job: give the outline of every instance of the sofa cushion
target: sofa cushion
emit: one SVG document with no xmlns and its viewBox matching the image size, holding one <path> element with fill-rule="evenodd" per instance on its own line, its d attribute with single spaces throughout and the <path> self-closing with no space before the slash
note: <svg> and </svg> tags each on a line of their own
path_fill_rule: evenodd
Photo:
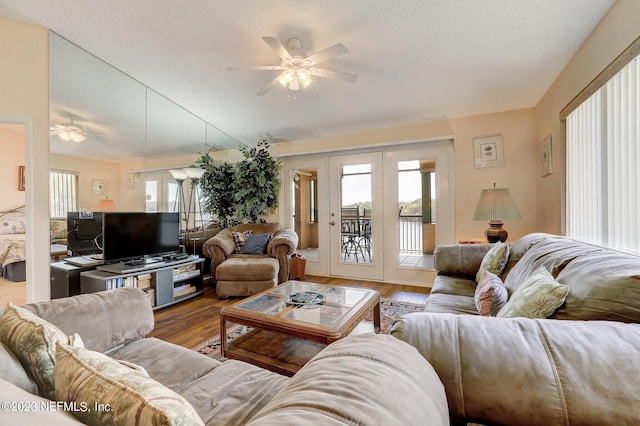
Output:
<svg viewBox="0 0 640 426">
<path fill-rule="evenodd" d="M 582 320 L 603 320 L 627 322 L 640 322 L 640 257 L 604 248 L 598 251 L 592 251 L 586 252 L 573 260 L 560 272 L 556 278 L 559 282 L 570 286 L 571 288 L 564 305 L 553 314 L 552 318 L 559 319 Z"/>
<path fill-rule="evenodd" d="M 242 254 L 258 254 L 256 255 L 266 254 L 267 250 L 267 246 L 269 241 L 274 235 L 270 233 L 264 234 L 253 234 L 252 232 L 249 236 L 244 246 L 241 251 Z"/>
<path fill-rule="evenodd" d="M 150 377 L 177 392 L 185 385 L 211 371 L 220 365 L 218 361 L 202 355 L 195 351 L 155 338 L 146 338 L 131 343 L 108 355 L 117 360 L 125 360 L 140 366 L 146 370 Z"/>
<path fill-rule="evenodd" d="M 244 362 L 232 360 L 227 360 L 218 367 L 201 377 L 187 384 L 178 391 L 193 407 L 207 425 L 244 425 L 262 409 L 274 396 L 278 394 L 290 378 Z"/>
<path fill-rule="evenodd" d="M 501 279 L 491 272 L 485 271 L 482 276 L 476 288 L 474 299 L 475 304 L 478 311 L 481 316 L 496 316 L 499 311 L 508 302 L 508 293 Z"/>
<path fill-rule="evenodd" d="M 240 232 L 232 231 L 231 234 L 234 244 L 235 249 L 235 253 L 241 253 L 248 239 L 252 232 L 253 231 L 249 230 L 244 232 Z"/>
<path fill-rule="evenodd" d="M 25 370 L 37 385 L 39 394 L 50 399 L 54 399 L 54 378 L 53 371 L 56 360 L 55 346 L 57 342 L 69 343 L 69 337 L 55 326 L 40 318 L 31 312 L 10 302 L 9 302 L 0 321 L 0 339 L 17 357 Z"/>
<path fill-rule="evenodd" d="M 0 343 L 0 379 L 4 380 L 13 384 L 30 393 L 37 394 L 38 390 L 36 382 L 31 378 L 27 374 L 19 360 L 14 353 L 9 350 L 4 344 Z"/>
<path fill-rule="evenodd" d="M 433 294 L 428 297 L 424 312 L 439 313 L 448 313 L 474 315 L 478 315 L 478 311 L 475 304 L 474 295 L 470 295 L 438 294 Z"/>
<path fill-rule="evenodd" d="M 478 317 L 444 314 L 411 313 L 395 321 L 392 331 L 392 335 L 413 345 L 432 365 L 445 386 L 452 424 L 477 423 L 487 425 L 637 425 L 640 418 L 640 395 L 637 391 L 637 383 L 640 376 L 640 325 L 605 321 L 563 321 L 544 319 Z"/>
<path fill-rule="evenodd" d="M 448 294 L 474 297 L 477 284 L 474 279 L 457 276 L 439 275 L 434 278 L 434 283 L 430 292 L 431 295 L 436 294 Z"/>
<path fill-rule="evenodd" d="M 538 240 L 523 254 L 521 258 L 504 279 L 504 282 L 510 294 L 516 291 L 519 286 L 523 284 L 532 273 L 542 265 L 555 277 L 574 259 L 589 252 L 602 251 L 602 249 L 585 243 L 576 241 L 566 237 L 551 235 L 544 235 L 544 237 Z"/>
<path fill-rule="evenodd" d="M 505 318 L 519 317 L 536 318 L 547 318 L 563 303 L 569 292 L 569 286 L 565 285 L 559 284 L 547 270 L 544 266 L 541 266 L 521 285 L 511 297 L 504 307 L 498 312 L 497 316 Z"/>
<path fill-rule="evenodd" d="M 56 400 L 69 402 L 76 401 L 83 402 L 93 409 L 87 411 L 80 410 L 75 412 L 76 417 L 88 424 L 140 424 L 185 425 L 203 425 L 202 421 L 189 403 L 182 397 L 140 371 L 121 364 L 105 355 L 82 348 L 75 348 L 58 343 L 56 355 L 58 359 L 54 369 L 57 384 L 55 391 Z M 108 407 L 104 410 L 93 410 L 96 405 Z"/>
<path fill-rule="evenodd" d="M 501 242 L 496 242 L 493 246 L 485 255 L 476 274 L 476 282 L 479 282 L 484 272 L 488 271 L 499 276 L 501 275 L 508 261 L 509 255 L 509 245 Z"/>
<path fill-rule="evenodd" d="M 281 391 L 247 424 L 249 425 L 449 425 L 449 416 L 443 385 L 430 364 L 412 347 L 390 336 L 368 333 L 349 336 L 330 345 L 313 358 L 291 378 Z"/>
</svg>

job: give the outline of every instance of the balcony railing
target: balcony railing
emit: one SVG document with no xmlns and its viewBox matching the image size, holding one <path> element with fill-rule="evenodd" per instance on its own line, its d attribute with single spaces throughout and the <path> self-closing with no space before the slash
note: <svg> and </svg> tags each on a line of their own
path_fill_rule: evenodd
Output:
<svg viewBox="0 0 640 426">
<path fill-rule="evenodd" d="M 423 236 L 422 215 L 401 215 L 399 217 L 399 252 L 402 254 L 423 254 Z"/>
</svg>

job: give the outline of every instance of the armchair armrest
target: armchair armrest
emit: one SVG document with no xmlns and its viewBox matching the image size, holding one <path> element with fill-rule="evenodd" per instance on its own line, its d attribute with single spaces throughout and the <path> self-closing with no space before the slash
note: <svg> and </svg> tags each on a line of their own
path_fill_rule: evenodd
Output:
<svg viewBox="0 0 640 426">
<path fill-rule="evenodd" d="M 281 229 L 274 234 L 267 247 L 267 253 L 278 260 L 279 266 L 278 282 L 281 283 L 287 280 L 289 276 L 290 260 L 289 256 L 296 250 L 298 243 L 298 235 L 291 229 Z"/>
<path fill-rule="evenodd" d="M 456 244 L 454 245 L 441 245 L 436 247 L 434 251 L 434 265 L 438 275 L 456 275 L 461 276 L 474 277 L 478 270 L 485 255 L 493 245 L 489 244 Z"/>
</svg>

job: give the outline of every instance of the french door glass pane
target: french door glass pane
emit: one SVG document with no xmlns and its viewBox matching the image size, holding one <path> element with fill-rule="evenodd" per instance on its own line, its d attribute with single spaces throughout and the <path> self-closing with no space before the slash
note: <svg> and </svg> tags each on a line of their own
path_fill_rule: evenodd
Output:
<svg viewBox="0 0 640 426">
<path fill-rule="evenodd" d="M 341 205 L 340 219 L 341 233 L 340 246 L 342 262 L 371 263 L 373 260 L 371 227 L 372 201 L 372 194 L 371 185 L 372 181 L 371 170 L 371 164 L 342 165 L 340 183 Z"/>
</svg>

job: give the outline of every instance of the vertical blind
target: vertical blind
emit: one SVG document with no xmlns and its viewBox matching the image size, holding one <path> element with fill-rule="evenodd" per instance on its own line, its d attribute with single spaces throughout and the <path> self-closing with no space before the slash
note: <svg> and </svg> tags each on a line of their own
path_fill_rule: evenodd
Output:
<svg viewBox="0 0 640 426">
<path fill-rule="evenodd" d="M 567 116 L 567 235 L 578 239 L 602 244 L 626 251 L 639 253 L 640 225 L 640 178 L 637 169 L 640 164 L 640 130 L 638 126 L 640 110 L 640 67 L 637 56 L 609 80 L 605 85 Z"/>
<path fill-rule="evenodd" d="M 77 184 L 79 175 L 75 172 L 56 170 L 50 172 L 50 217 L 55 218 L 66 218 L 69 211 L 78 211 L 78 191 Z"/>
</svg>

